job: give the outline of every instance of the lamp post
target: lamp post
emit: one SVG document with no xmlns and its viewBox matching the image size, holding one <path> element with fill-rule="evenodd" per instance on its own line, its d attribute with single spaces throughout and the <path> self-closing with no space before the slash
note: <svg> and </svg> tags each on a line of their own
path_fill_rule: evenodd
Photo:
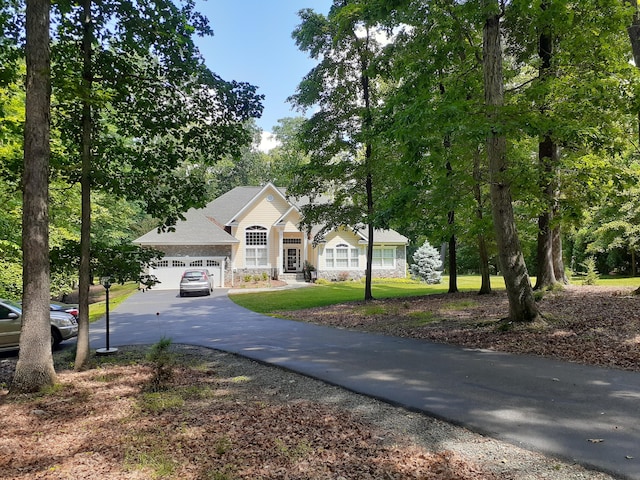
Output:
<svg viewBox="0 0 640 480">
<path fill-rule="evenodd" d="M 112 279 L 109 275 L 105 277 L 101 277 L 100 282 L 104 287 L 106 291 L 106 348 L 97 349 L 96 353 L 100 355 L 107 355 L 116 353 L 119 349 L 110 347 L 110 327 L 109 320 L 110 322 L 109 297 L 109 290 L 111 286 Z"/>
</svg>

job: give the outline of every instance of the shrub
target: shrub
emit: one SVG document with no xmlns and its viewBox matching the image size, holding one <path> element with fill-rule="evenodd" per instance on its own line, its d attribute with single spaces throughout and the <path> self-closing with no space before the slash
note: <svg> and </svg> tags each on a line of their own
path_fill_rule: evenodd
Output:
<svg viewBox="0 0 640 480">
<path fill-rule="evenodd" d="M 175 363 L 175 355 L 169 351 L 172 341 L 166 337 L 162 337 L 159 342 L 153 345 L 145 358 L 153 364 L 154 374 L 149 387 L 149 391 L 158 392 L 167 389 L 168 384 L 173 377 L 173 371 Z"/>
<path fill-rule="evenodd" d="M 442 264 L 439 252 L 426 241 L 421 247 L 417 249 L 413 256 L 414 263 L 410 266 L 410 271 L 413 276 L 429 284 L 437 284 L 441 282 L 441 273 L 440 271 Z"/>
<path fill-rule="evenodd" d="M 246 283 L 250 283 L 252 280 L 252 275 L 246 274 L 243 277 L 243 281 Z"/>
<path fill-rule="evenodd" d="M 583 285 L 595 285 L 599 277 L 598 271 L 597 270 L 595 257 L 591 256 L 586 259 L 581 265 L 585 268 L 585 275 L 583 281 L 582 280 Z"/>
<path fill-rule="evenodd" d="M 342 281 L 343 282 L 348 280 L 349 278 L 349 273 L 345 271 L 341 272 L 339 272 L 337 277 L 338 281 Z"/>
</svg>

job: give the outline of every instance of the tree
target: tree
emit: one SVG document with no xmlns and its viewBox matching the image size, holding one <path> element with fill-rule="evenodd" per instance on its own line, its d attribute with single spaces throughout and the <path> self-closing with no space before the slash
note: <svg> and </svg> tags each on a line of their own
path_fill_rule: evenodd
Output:
<svg viewBox="0 0 640 480">
<path fill-rule="evenodd" d="M 553 247 L 554 241 L 552 219 L 554 199 L 556 195 L 555 181 L 556 175 L 555 171 L 559 163 L 559 148 L 550 131 L 543 133 L 542 138 L 539 143 L 538 153 L 540 172 L 539 181 L 542 198 L 546 207 L 538 218 L 537 263 L 537 272 L 535 289 L 543 289 L 552 287 L 556 282 Z M 540 61 L 539 77 L 543 83 L 556 74 L 552 69 L 552 62 L 554 50 L 554 41 L 552 29 L 548 21 L 541 25 L 539 34 L 538 49 Z M 541 11 L 546 12 L 549 8 L 549 2 L 545 0 L 540 3 Z M 541 108 L 541 112 L 544 116 L 547 108 L 544 104 Z M 564 280 L 564 276 L 559 280 Z"/>
<path fill-rule="evenodd" d="M 313 198 L 319 193 L 327 193 L 332 200 L 328 203 L 311 203 L 303 208 L 303 224 L 309 228 L 315 224 L 323 225 L 315 240 L 328 231 L 341 226 L 366 226 L 368 233 L 366 276 L 364 300 L 373 299 L 371 289 L 374 230 L 376 226 L 374 198 L 374 180 L 375 164 L 380 161 L 374 138 L 375 108 L 378 99 L 375 83 L 371 76 L 372 59 L 380 47 L 375 39 L 376 25 L 366 15 L 365 1 L 336 1 L 326 17 L 307 9 L 299 13 L 303 23 L 292 33 L 297 46 L 319 62 L 305 77 L 290 100 L 302 109 L 318 106 L 319 110 L 303 125 L 300 137 L 310 158 L 309 164 L 305 165 L 289 190 L 292 195 L 309 195 Z"/>
<path fill-rule="evenodd" d="M 607 271 L 614 270 L 629 273 L 633 276 L 637 276 L 637 254 L 640 249 L 640 189 L 637 185 L 640 181 L 640 167 L 636 161 L 621 171 L 618 177 L 620 184 L 614 185 L 606 191 L 601 203 L 591 209 L 582 226 L 581 233 L 586 239 L 584 255 L 603 254 L 611 254 L 616 263 L 602 261 L 603 266 L 606 262 Z M 613 257 L 614 251 L 619 253 Z"/>
<path fill-rule="evenodd" d="M 439 252 L 426 240 L 422 246 L 413 254 L 414 263 L 410 267 L 411 274 L 429 284 L 437 284 L 441 282 L 441 275 L 440 268 L 442 267 L 442 263 Z"/>
<path fill-rule="evenodd" d="M 507 142 L 501 126 L 501 111 L 504 104 L 504 86 L 502 56 L 502 35 L 500 26 L 502 6 L 498 1 L 484 0 L 483 4 L 486 10 L 485 24 L 483 31 L 483 57 L 485 96 L 487 120 L 491 126 L 487 141 L 487 153 L 489 164 L 490 185 L 494 226 L 500 261 L 500 266 L 505 283 L 509 302 L 509 320 L 518 322 L 535 320 L 541 315 L 535 302 L 529 276 L 520 245 L 514 218 L 509 176 L 510 170 L 507 160 Z"/>
<path fill-rule="evenodd" d="M 81 257 L 79 275 L 79 332 L 75 369 L 83 369 L 88 359 L 88 298 L 91 262 L 91 188 L 99 188 L 111 194 L 139 201 L 145 211 L 158 219 L 162 227 L 171 227 L 188 208 L 205 204 L 207 190 L 204 177 L 193 174 L 193 170 L 238 152 L 239 147 L 249 140 L 243 122 L 261 113 L 260 98 L 250 84 L 226 82 L 206 68 L 192 40 L 193 34 L 205 35 L 211 33 L 206 19 L 194 11 L 194 1 L 188 0 L 177 7 L 169 0 L 156 0 L 152 2 L 84 1 L 80 7 L 61 3 L 57 12 L 54 84 L 57 88 L 58 107 L 56 115 L 68 153 L 70 180 L 81 182 L 82 191 Z"/>
<path fill-rule="evenodd" d="M 48 188 L 50 145 L 50 51 L 49 46 L 50 2 L 46 0 L 27 0 L 26 9 L 26 104 L 23 183 L 23 233 L 22 239 L 23 259 L 23 309 L 19 356 L 13 381 L 11 385 L 11 393 L 35 392 L 56 382 L 51 346 L 51 335 L 49 313 L 49 296 Z"/>
<path fill-rule="evenodd" d="M 24 161 L 24 130 L 24 90 L 15 83 L 11 82 L 4 88 L 0 88 L 0 110 L 3 114 L 0 123 L 0 180 L 0 203 L 3 207 L 0 211 L 0 273 L 0 297 L 18 300 L 22 293 L 22 267 L 21 233 L 22 219 L 21 177 Z"/>
<path fill-rule="evenodd" d="M 278 120 L 277 124 L 273 128 L 273 134 L 279 145 L 274 148 L 265 155 L 268 164 L 269 178 L 275 185 L 288 186 L 294 181 L 296 175 L 296 171 L 309 162 L 309 157 L 304 153 L 304 148 L 299 139 L 299 133 L 305 120 L 303 117 L 287 117 Z"/>
<path fill-rule="evenodd" d="M 478 117 L 482 100 L 481 35 L 475 19 L 478 15 L 476 2 L 456 2 L 448 0 L 427 2 L 397 2 L 387 27 L 397 32 L 390 44 L 385 47 L 386 58 L 381 58 L 380 67 L 386 83 L 384 116 L 388 125 L 389 139 L 397 153 L 391 156 L 394 180 L 398 183 L 383 200 L 389 215 L 413 225 L 409 231 L 416 230 L 415 237 L 441 235 L 441 241 L 448 243 L 449 265 L 449 293 L 457 291 L 457 250 L 459 241 L 470 242 L 472 234 L 483 251 L 483 292 L 490 291 L 487 247 L 485 243 L 486 222 L 481 219 L 487 180 L 480 174 L 481 144 L 482 134 Z M 390 7 L 387 2 L 378 2 L 383 10 Z"/>
</svg>

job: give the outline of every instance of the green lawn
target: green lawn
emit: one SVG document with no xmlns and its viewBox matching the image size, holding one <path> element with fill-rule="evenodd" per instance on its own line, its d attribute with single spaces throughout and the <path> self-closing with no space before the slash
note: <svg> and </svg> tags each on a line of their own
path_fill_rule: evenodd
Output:
<svg viewBox="0 0 640 480">
<path fill-rule="evenodd" d="M 256 312 L 267 313 L 324 306 L 346 302 L 364 300 L 364 283 L 358 282 L 337 282 L 326 285 L 316 285 L 306 288 L 268 292 L 240 293 L 229 296 L 237 304 Z M 372 286 L 372 293 L 375 298 L 394 298 L 424 295 L 438 293 L 447 293 L 449 277 L 443 276 L 442 283 L 435 285 L 428 285 L 424 283 L 407 280 L 375 280 Z M 480 276 L 458 276 L 458 288 L 462 291 L 471 291 L 479 289 L 480 283 Z M 491 277 L 495 288 L 505 288 L 501 277 Z"/>
<path fill-rule="evenodd" d="M 338 282 L 325 285 L 315 285 L 311 287 L 291 290 L 283 290 L 267 292 L 241 293 L 230 295 L 231 299 L 239 305 L 256 312 L 268 314 L 277 311 L 285 311 L 324 306 L 346 302 L 363 300 L 364 294 L 364 284 L 359 282 Z M 373 296 L 378 299 L 417 296 L 447 292 L 449 277 L 443 276 L 442 283 L 435 285 L 428 285 L 423 283 L 406 280 L 383 280 L 375 281 L 372 286 Z M 635 287 L 640 286 L 640 278 L 616 277 L 603 277 L 597 281 L 595 285 L 604 286 Z M 479 290 L 481 279 L 476 275 L 460 275 L 458 279 L 458 290 L 463 291 L 475 291 Z M 491 276 L 492 289 L 505 289 L 502 277 Z M 574 277 L 571 282 L 576 285 L 581 285 L 581 277 Z M 536 278 L 532 278 L 533 284 Z"/>
<path fill-rule="evenodd" d="M 116 284 L 111 287 L 109 293 L 110 300 L 109 304 L 110 312 L 138 289 L 138 283 L 131 283 L 127 283 L 123 285 Z M 90 323 L 94 322 L 106 315 L 106 304 L 105 300 L 89 304 L 89 319 Z"/>
</svg>

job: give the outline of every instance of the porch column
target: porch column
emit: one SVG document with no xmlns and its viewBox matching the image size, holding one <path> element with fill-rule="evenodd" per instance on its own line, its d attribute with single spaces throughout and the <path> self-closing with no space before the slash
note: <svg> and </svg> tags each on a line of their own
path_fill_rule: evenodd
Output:
<svg viewBox="0 0 640 480">
<path fill-rule="evenodd" d="M 284 272 L 283 267 L 283 240 L 284 228 L 278 228 L 278 240 L 279 238 L 278 246 L 277 263 L 278 273 L 279 277 L 283 275 Z"/>
<path fill-rule="evenodd" d="M 300 268 L 300 271 L 303 271 L 305 262 L 308 261 L 307 250 L 308 252 L 308 238 L 307 234 L 303 232 L 302 252 L 302 256 Z"/>
</svg>

